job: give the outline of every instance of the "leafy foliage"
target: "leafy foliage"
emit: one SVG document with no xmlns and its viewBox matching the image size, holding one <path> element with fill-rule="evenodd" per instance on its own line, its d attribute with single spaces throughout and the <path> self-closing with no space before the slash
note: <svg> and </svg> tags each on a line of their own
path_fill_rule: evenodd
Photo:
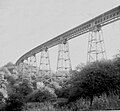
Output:
<svg viewBox="0 0 120 111">
<path fill-rule="evenodd" d="M 7 87 L 9 95 L 9 97 L 6 102 L 6 108 L 11 108 L 13 105 L 13 111 L 16 110 L 15 105 L 19 107 L 21 109 L 25 102 L 27 103 L 32 102 L 40 102 L 38 103 L 54 100 L 57 98 L 57 104 L 61 107 L 65 106 L 74 107 L 73 110 L 75 109 L 79 109 L 84 106 L 82 104 L 84 103 L 83 100 L 85 101 L 89 101 L 91 106 L 91 108 L 96 109 L 109 108 L 109 107 L 111 103 L 108 99 L 111 95 L 112 94 L 119 97 L 120 95 L 120 57 L 118 57 L 112 60 L 101 61 L 97 61 L 93 63 L 85 65 L 83 66 L 85 67 L 80 66 L 79 65 L 78 70 L 71 71 L 69 77 L 60 79 L 54 75 L 51 76 L 47 78 L 43 78 L 46 80 L 42 81 L 42 80 L 38 82 L 44 82 L 45 86 L 42 88 L 37 89 L 37 84 L 35 84 L 39 81 L 32 81 L 32 83 L 31 84 L 29 80 L 21 78 L 23 79 L 23 81 L 19 81 L 12 76 L 12 74 L 7 74 L 6 74 L 5 78 L 7 81 L 9 85 Z M 9 67 L 9 71 L 12 73 L 13 67 L 10 67 L 9 65 L 5 67 Z M 82 99 L 81 103 L 82 103 L 80 107 L 78 104 L 80 102 L 75 102 L 78 101 Z M 115 104 L 117 108 L 119 108 L 114 101 L 111 102 Z M 107 96 L 105 97 L 107 98 L 103 98 L 103 95 Z M 60 100 L 65 100 L 65 102 L 64 102 Z M 50 80 L 54 79 L 53 80 L 53 81 Z M 70 104 L 73 103 L 73 105 Z"/>
<path fill-rule="evenodd" d="M 6 111 L 22 111 L 23 105 L 24 107 L 24 102 L 22 97 L 20 96 L 22 95 L 17 94 L 13 94 L 10 96 L 9 97 L 6 101 L 6 105 L 4 109 Z"/>
<path fill-rule="evenodd" d="M 73 71 L 72 77 L 71 78 L 67 83 L 66 87 L 61 89 L 58 94 L 59 94 L 60 97 L 64 97 L 68 98 L 68 103 L 74 101 L 75 101 L 80 98 L 82 98 L 90 100 L 92 106 L 92 103 L 95 96 L 99 96 L 98 97 L 104 94 L 106 94 L 108 97 L 111 93 L 116 94 L 118 94 L 119 96 L 120 86 L 120 59 L 118 58 L 114 60 L 101 61 L 97 62 L 99 61 L 93 62 L 95 63 L 88 64 L 79 71 Z M 63 96 L 66 94 L 68 96 Z"/>
<path fill-rule="evenodd" d="M 49 91 L 45 90 L 35 90 L 35 91 L 27 96 L 26 99 L 27 102 L 43 102 L 51 100 L 56 99 L 56 96 L 55 95 L 50 93 Z"/>
</svg>

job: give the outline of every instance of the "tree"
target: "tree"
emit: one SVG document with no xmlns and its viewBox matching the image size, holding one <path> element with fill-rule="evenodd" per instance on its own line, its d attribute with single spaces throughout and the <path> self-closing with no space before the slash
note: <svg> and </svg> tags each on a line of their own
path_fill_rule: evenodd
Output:
<svg viewBox="0 0 120 111">
<path fill-rule="evenodd" d="M 84 67 L 83 67 L 81 71 L 75 71 L 72 77 L 71 76 L 70 84 L 71 82 L 69 89 L 70 89 L 69 92 L 68 102 L 71 102 L 77 100 L 79 98 L 89 99 L 90 101 L 91 106 L 93 101 L 93 100 L 95 96 L 99 96 L 98 97 L 103 94 L 107 94 L 105 95 L 109 96 L 111 92 L 112 93 L 116 93 L 119 88 L 118 82 L 120 79 L 120 74 L 116 74 L 116 70 L 114 65 L 113 62 L 114 61 L 108 60 L 106 61 L 97 61 L 93 63 L 89 64 L 88 64 Z"/>
</svg>

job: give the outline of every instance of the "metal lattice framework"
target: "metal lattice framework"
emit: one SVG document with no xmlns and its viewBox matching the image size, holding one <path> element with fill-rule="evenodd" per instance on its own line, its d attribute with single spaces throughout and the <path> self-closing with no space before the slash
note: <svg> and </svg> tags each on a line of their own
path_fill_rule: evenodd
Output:
<svg viewBox="0 0 120 111">
<path fill-rule="evenodd" d="M 29 58 L 29 68 L 28 68 L 31 80 L 31 81 L 35 81 L 31 78 L 36 78 L 37 76 L 38 69 L 37 66 L 37 61 L 36 54 L 35 54 Z"/>
<path fill-rule="evenodd" d="M 39 67 L 39 71 L 47 71 L 45 72 L 51 71 L 50 66 L 50 62 L 48 49 L 47 48 L 41 52 L 40 63 Z"/>
<path fill-rule="evenodd" d="M 57 71 L 68 71 L 72 70 L 70 57 L 69 52 L 69 46 L 68 41 L 65 41 L 60 44 L 59 45 L 58 56 L 57 67 Z"/>
<path fill-rule="evenodd" d="M 98 61 L 104 59 L 106 59 L 106 54 L 105 47 L 104 43 L 103 34 L 101 27 L 96 27 L 90 32 L 89 33 L 88 48 L 87 59 L 87 63 L 92 63 L 90 62 Z"/>
<path fill-rule="evenodd" d="M 31 50 L 25 54 L 17 60 L 16 65 L 18 65 L 22 62 L 35 54 L 36 54 L 43 51 L 45 48 L 46 46 L 47 48 L 48 49 L 55 46 L 60 44 L 62 39 L 62 41 L 68 40 L 66 41 L 70 41 L 69 40 L 79 36 L 86 33 L 91 32 L 94 28 L 100 26 L 98 27 L 102 27 L 114 22 L 120 20 L 120 6 L 117 7 L 102 14 L 82 24 L 58 36 L 42 44 Z"/>
<path fill-rule="evenodd" d="M 21 63 L 20 62 L 19 68 L 21 69 L 22 75 L 20 76 L 23 78 L 21 78 L 23 82 L 23 79 L 25 79 L 31 82 L 35 80 L 32 79 L 34 75 L 34 78 L 36 78 L 37 68 L 37 63 L 36 56 L 34 55 L 29 58 L 25 60 Z"/>
<path fill-rule="evenodd" d="M 32 66 L 37 67 L 37 59 L 35 54 L 29 58 L 29 65 Z"/>
<path fill-rule="evenodd" d="M 21 77 L 23 77 L 20 79 L 24 80 L 22 79 L 26 79 L 30 81 L 31 81 L 31 75 L 29 71 L 30 70 L 28 66 L 28 64 L 24 63 L 24 60 L 21 64 L 20 62 L 19 68 L 20 68 L 22 73 Z M 28 69 L 29 69 L 29 70 L 28 71 Z"/>
</svg>

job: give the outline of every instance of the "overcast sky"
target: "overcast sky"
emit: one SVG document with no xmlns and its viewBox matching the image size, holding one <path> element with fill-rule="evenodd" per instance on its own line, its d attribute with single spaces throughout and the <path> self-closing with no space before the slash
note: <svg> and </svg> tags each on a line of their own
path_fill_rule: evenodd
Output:
<svg viewBox="0 0 120 111">
<path fill-rule="evenodd" d="M 120 5 L 120 0 L 0 0 L 0 66 L 1 66 L 11 61 L 11 62 L 15 63 L 17 59 L 28 51 L 37 46 L 53 38 L 74 27 L 79 25 L 84 22 L 105 12 Z M 103 27 L 103 33 L 107 55 L 108 59 L 114 57 L 112 56 L 118 53 L 120 48 L 120 21 L 111 24 L 107 26 Z M 86 63 L 87 57 L 87 52 L 88 34 L 85 34 L 69 41 L 70 49 L 70 55 L 72 63 L 73 68 L 77 65 L 81 63 Z M 52 69 L 56 69 L 58 49 L 57 46 L 50 49 L 50 57 L 51 65 Z"/>
</svg>

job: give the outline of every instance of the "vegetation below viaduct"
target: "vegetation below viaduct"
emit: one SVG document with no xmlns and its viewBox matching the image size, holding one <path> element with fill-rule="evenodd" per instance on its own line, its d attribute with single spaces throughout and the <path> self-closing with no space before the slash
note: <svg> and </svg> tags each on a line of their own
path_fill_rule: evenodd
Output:
<svg viewBox="0 0 120 111">
<path fill-rule="evenodd" d="M 93 63 L 88 64 L 82 67 L 80 67 L 80 70 L 74 70 L 68 73 L 69 72 L 61 72 L 61 77 L 54 73 L 48 74 L 44 72 L 41 73 L 41 75 L 36 72 L 31 72 L 33 73 L 32 80 L 27 77 L 23 76 L 25 72 L 26 74 L 24 75 L 29 75 L 30 71 L 23 72 L 20 67 L 15 66 L 14 64 L 10 63 L 0 68 L 0 82 L 1 86 L 0 95 L 0 110 L 3 111 L 57 111 L 79 111 L 85 110 L 83 111 L 94 110 L 99 110 L 116 109 L 120 109 L 120 57 L 117 57 L 111 60 L 97 61 Z M 28 67 L 27 71 L 30 68 Z M 6 97 L 5 95 L 6 92 Z"/>
</svg>

